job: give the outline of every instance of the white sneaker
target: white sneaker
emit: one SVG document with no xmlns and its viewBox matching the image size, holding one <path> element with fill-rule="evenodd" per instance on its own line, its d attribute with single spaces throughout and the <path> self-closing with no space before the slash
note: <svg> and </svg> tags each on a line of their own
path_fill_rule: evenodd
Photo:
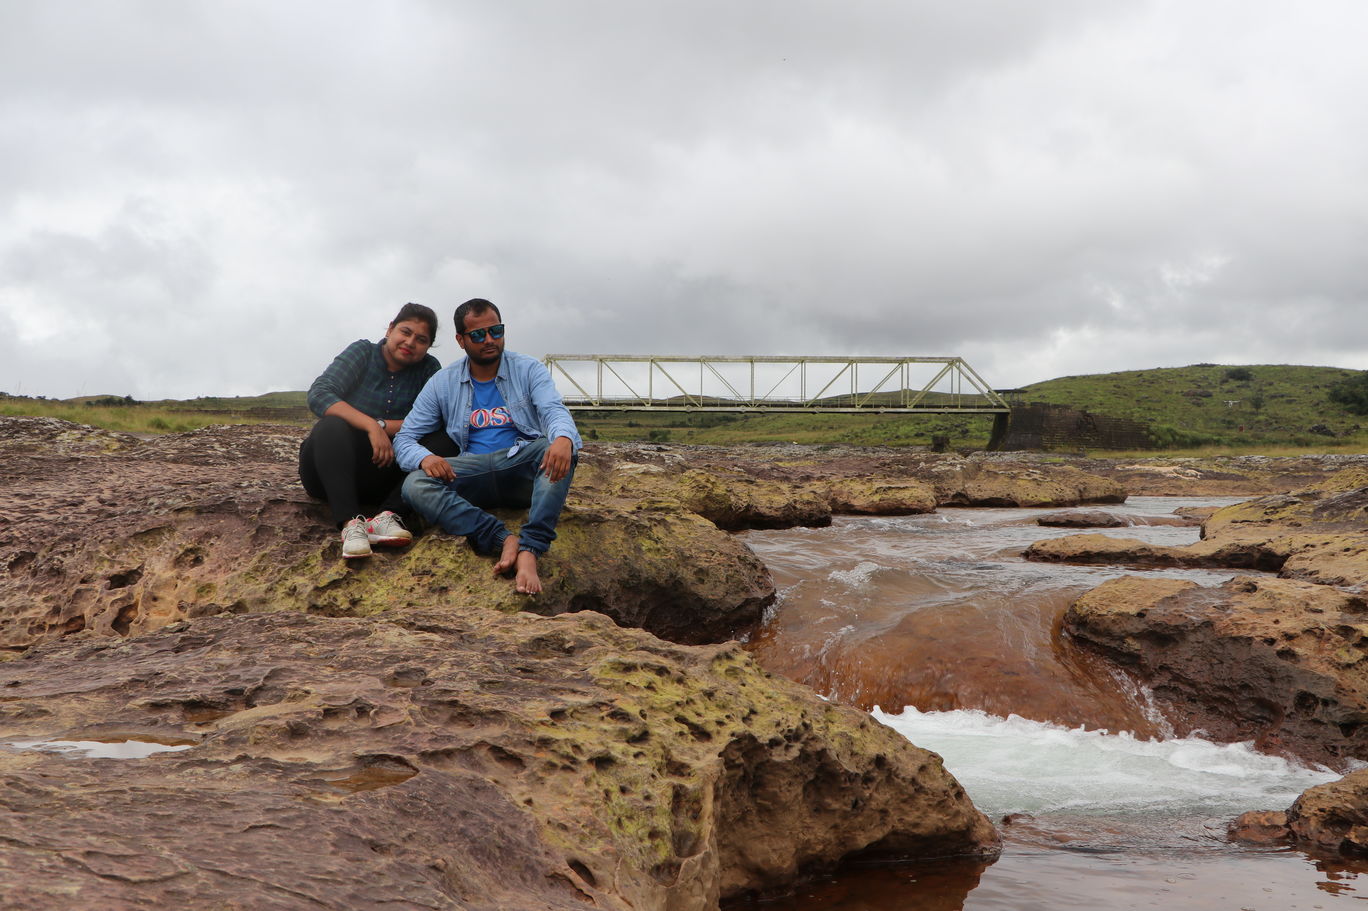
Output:
<svg viewBox="0 0 1368 911">
<path fill-rule="evenodd" d="M 391 511 L 387 510 L 380 513 L 366 522 L 366 530 L 369 543 L 385 546 L 404 546 L 412 542 L 412 534 L 404 525 L 401 518 Z"/>
<path fill-rule="evenodd" d="M 372 554 L 367 531 L 367 520 L 363 517 L 359 516 L 346 523 L 341 532 L 342 546 L 342 557 L 349 559 L 367 557 Z"/>
</svg>

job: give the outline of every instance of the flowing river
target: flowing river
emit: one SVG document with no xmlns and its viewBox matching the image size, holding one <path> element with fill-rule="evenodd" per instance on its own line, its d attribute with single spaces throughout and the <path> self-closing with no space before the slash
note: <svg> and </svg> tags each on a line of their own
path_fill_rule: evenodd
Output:
<svg viewBox="0 0 1368 911">
<path fill-rule="evenodd" d="M 1033 911 L 1037 909 L 1323 909 L 1368 902 L 1368 864 L 1318 862 L 1293 849 L 1258 849 L 1227 843 L 1225 825 L 1247 809 L 1285 809 L 1301 791 L 1339 775 L 1255 752 L 1249 746 L 1175 737 L 1144 689 L 1103 663 L 1068 646 L 1058 634 L 1062 614 L 1074 597 L 1112 577 L 1144 571 L 1216 585 L 1233 573 L 1027 563 L 1019 555 L 1034 540 L 1078 531 L 1037 526 L 1040 509 L 944 509 L 931 515 L 839 519 L 830 528 L 748 532 L 744 538 L 770 567 L 780 592 L 778 603 L 749 646 L 764 667 L 809 684 L 828 698 L 862 707 L 917 745 L 936 751 L 1004 836 L 1004 855 L 993 864 L 963 860 L 849 870 L 784 899 L 737 907 L 782 911 Z M 1177 507 L 1223 504 L 1234 500 L 1139 497 L 1105 509 L 1136 524 L 1095 531 L 1169 545 L 1196 541 L 1198 528 L 1173 524 Z"/>
</svg>

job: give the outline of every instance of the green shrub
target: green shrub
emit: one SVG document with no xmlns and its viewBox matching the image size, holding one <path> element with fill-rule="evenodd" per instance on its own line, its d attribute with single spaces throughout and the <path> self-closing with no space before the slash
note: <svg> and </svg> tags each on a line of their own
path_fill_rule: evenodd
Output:
<svg viewBox="0 0 1368 911">
<path fill-rule="evenodd" d="M 1354 414 L 1363 415 L 1368 415 L 1368 370 L 1332 385 L 1328 394 L 1330 401 L 1342 405 Z"/>
<path fill-rule="evenodd" d="M 1222 437 L 1185 430 L 1166 425 L 1150 425 L 1148 434 L 1155 447 L 1161 449 L 1184 449 L 1223 444 L 1225 442 Z"/>
</svg>

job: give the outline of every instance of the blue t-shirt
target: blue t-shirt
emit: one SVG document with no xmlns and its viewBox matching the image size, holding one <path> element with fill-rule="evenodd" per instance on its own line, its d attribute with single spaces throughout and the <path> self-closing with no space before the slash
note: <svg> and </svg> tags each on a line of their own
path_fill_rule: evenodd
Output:
<svg viewBox="0 0 1368 911">
<path fill-rule="evenodd" d="M 468 453 L 489 453 L 509 448 L 518 440 L 518 434 L 505 402 L 494 381 L 483 382 L 472 379 L 473 389 L 473 406 L 470 417 Z"/>
</svg>

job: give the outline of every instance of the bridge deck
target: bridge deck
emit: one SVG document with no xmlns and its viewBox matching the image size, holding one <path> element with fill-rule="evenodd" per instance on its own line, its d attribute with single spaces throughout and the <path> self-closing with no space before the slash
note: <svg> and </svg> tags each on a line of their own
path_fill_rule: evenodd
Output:
<svg viewBox="0 0 1368 911">
<path fill-rule="evenodd" d="M 755 356 L 547 355 L 543 360 L 560 387 L 567 406 L 573 410 L 857 413 L 964 413 L 999 414 L 1011 411 L 1008 403 L 959 357 L 805 357 Z"/>
</svg>

